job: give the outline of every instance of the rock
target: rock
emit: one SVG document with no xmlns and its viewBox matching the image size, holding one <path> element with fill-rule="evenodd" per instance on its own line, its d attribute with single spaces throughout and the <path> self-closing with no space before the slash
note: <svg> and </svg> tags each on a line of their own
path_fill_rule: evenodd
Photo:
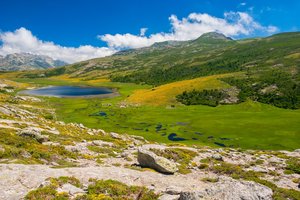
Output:
<svg viewBox="0 0 300 200">
<path fill-rule="evenodd" d="M 112 147 L 115 145 L 111 142 L 107 142 L 100 140 L 96 140 L 92 141 L 92 144 L 96 146 L 107 147 Z"/>
<path fill-rule="evenodd" d="M 296 149 L 296 150 L 293 151 L 295 152 L 300 153 L 300 149 Z"/>
<path fill-rule="evenodd" d="M 182 192 L 179 197 L 179 200 L 196 200 L 203 199 L 203 194 L 202 196 L 201 192 Z"/>
<path fill-rule="evenodd" d="M 131 135 L 131 137 L 138 140 L 145 141 L 144 137 L 141 136 Z"/>
<path fill-rule="evenodd" d="M 164 194 L 157 199 L 159 200 L 178 200 L 180 196 L 181 195 L 172 195 L 168 194 Z"/>
<path fill-rule="evenodd" d="M 41 144 L 49 146 L 58 146 L 61 144 L 57 142 L 44 142 Z"/>
<path fill-rule="evenodd" d="M 167 174 L 173 174 L 178 170 L 176 165 L 177 164 L 163 157 L 158 156 L 153 152 L 140 147 L 138 150 L 138 160 L 139 164 L 143 167 L 148 167 L 154 169 L 159 172 Z"/>
<path fill-rule="evenodd" d="M 25 158 L 31 158 L 31 154 L 30 153 L 26 151 L 22 151 L 21 154 L 22 157 Z"/>
<path fill-rule="evenodd" d="M 81 194 L 85 193 L 83 189 L 77 187 L 71 184 L 68 183 L 61 186 L 61 187 L 56 190 L 59 192 L 64 192 L 69 194 L 73 196 L 79 194 Z"/>
<path fill-rule="evenodd" d="M 268 173 L 268 170 L 264 168 L 258 166 L 254 166 L 250 168 L 252 169 L 251 170 L 255 171 L 256 172 Z"/>
<path fill-rule="evenodd" d="M 179 188 L 174 186 L 171 186 L 167 187 L 165 192 L 166 194 L 175 195 L 179 195 L 181 192 L 181 188 Z"/>
<path fill-rule="evenodd" d="M 223 157 L 219 154 L 214 154 L 213 153 L 212 158 L 219 161 L 223 161 Z"/>
<path fill-rule="evenodd" d="M 45 187 L 51 185 L 51 181 L 47 180 L 43 181 L 39 186 L 39 188 Z"/>
<path fill-rule="evenodd" d="M 78 127 L 82 129 L 85 129 L 85 126 L 84 125 L 80 123 L 79 125 L 78 123 Z"/>
<path fill-rule="evenodd" d="M 92 151 L 90 151 L 87 147 L 88 143 L 84 142 L 80 143 L 76 143 L 73 147 L 73 145 L 66 145 L 64 146 L 66 150 L 70 151 L 71 152 L 84 154 L 91 155 L 96 155 L 96 153 Z"/>
<path fill-rule="evenodd" d="M 27 96 L 15 96 L 14 99 L 24 101 L 37 102 L 41 102 L 41 100 L 35 97 Z"/>
<path fill-rule="evenodd" d="M 120 156 L 123 158 L 127 158 L 129 156 L 128 152 L 122 152 Z"/>
<path fill-rule="evenodd" d="M 0 112 L 6 115 L 11 115 L 14 113 L 12 112 L 6 108 L 2 107 L 0 107 Z"/>
<path fill-rule="evenodd" d="M 119 134 L 112 132 L 110 132 L 110 136 L 115 139 L 122 139 L 122 138 Z"/>
<path fill-rule="evenodd" d="M 49 136 L 45 135 L 42 135 L 40 129 L 36 128 L 27 128 L 23 129 L 17 133 L 19 136 L 26 137 L 30 137 L 35 139 L 39 142 L 42 143 L 48 141 L 49 141 Z"/>
<path fill-rule="evenodd" d="M 194 191 L 182 192 L 180 195 L 180 200 L 193 200 L 206 199 L 217 200 L 221 199 L 232 200 L 272 200 L 273 193 L 271 189 L 267 187 L 254 182 L 243 181 L 239 181 L 228 178 L 220 182 L 212 184 L 211 187 L 198 191 Z"/>
</svg>

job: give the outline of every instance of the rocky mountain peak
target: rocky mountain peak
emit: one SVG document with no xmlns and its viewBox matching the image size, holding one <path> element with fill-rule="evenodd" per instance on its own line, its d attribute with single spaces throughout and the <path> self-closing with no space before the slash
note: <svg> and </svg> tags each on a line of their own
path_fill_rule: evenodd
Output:
<svg viewBox="0 0 300 200">
<path fill-rule="evenodd" d="M 55 60 L 52 58 L 48 56 L 42 55 L 37 55 L 29 53 L 12 53 L 14 54 L 9 54 L 5 56 L 0 56 L 0 70 L 5 71 L 10 71 L 27 70 L 40 69 L 44 69 L 56 67 L 66 65 L 67 63 L 63 61 L 59 60 Z"/>
</svg>

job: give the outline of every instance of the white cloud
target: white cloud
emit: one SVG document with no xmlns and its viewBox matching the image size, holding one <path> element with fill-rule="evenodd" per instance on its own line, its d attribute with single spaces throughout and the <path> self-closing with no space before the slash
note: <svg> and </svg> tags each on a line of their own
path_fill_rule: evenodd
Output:
<svg viewBox="0 0 300 200">
<path fill-rule="evenodd" d="M 13 32 L 0 32 L 0 55 L 5 55 L 13 53 L 18 53 L 25 52 L 34 54 L 45 55 L 71 63 L 98 57 L 102 57 L 111 55 L 119 50 L 123 48 L 137 48 L 149 46 L 156 42 L 161 42 L 169 40 L 176 40 L 180 41 L 196 39 L 204 33 L 215 31 L 215 32 L 219 32 L 231 37 L 239 37 L 243 35 L 249 35 L 257 33 L 257 32 L 270 34 L 278 31 L 278 28 L 274 26 L 264 26 L 257 22 L 248 13 L 242 12 L 225 12 L 223 18 L 215 17 L 205 13 L 191 13 L 186 18 L 178 19 L 176 15 L 171 15 L 169 18 L 172 31 L 165 33 L 164 32 L 151 34 L 146 37 L 147 28 L 141 28 L 138 35 L 128 33 L 124 34 L 114 34 L 116 35 L 107 34 L 98 36 L 98 38 L 107 43 L 107 47 L 95 47 L 90 45 L 86 45 L 75 48 L 76 47 L 66 47 L 47 41 L 42 41 L 32 34 L 31 31 L 21 27 Z"/>
<path fill-rule="evenodd" d="M 149 28 L 141 28 L 140 31 L 140 36 L 145 36 L 145 34 L 148 29 Z"/>
<path fill-rule="evenodd" d="M 252 16 L 247 13 L 243 12 L 225 12 L 223 18 L 218 18 L 205 13 L 193 13 L 189 14 L 187 18 L 178 19 L 177 16 L 173 15 L 169 17 L 170 23 L 171 23 L 172 31 L 168 33 L 156 33 L 146 37 L 143 30 L 140 35 L 135 35 L 128 33 L 124 34 L 120 34 L 110 35 L 112 34 L 99 35 L 98 38 L 107 43 L 109 47 L 114 48 L 136 48 L 143 47 L 151 45 L 156 42 L 160 42 L 170 40 L 177 40 L 179 41 L 195 39 L 205 33 L 214 31 L 219 32 L 232 37 L 244 35 L 249 35 L 253 34 L 257 32 L 272 33 L 278 31 L 278 28 L 274 26 L 264 26 L 254 20 Z"/>
<path fill-rule="evenodd" d="M 246 6 L 248 4 L 246 2 L 242 2 L 241 4 L 240 2 L 240 6 Z"/>
<path fill-rule="evenodd" d="M 100 47 L 95 47 L 88 45 L 81 46 L 77 48 L 73 47 L 66 47 L 54 44 L 53 42 L 44 41 L 40 40 L 36 37 L 27 29 L 22 27 L 18 29 L 13 32 L 8 32 L 0 33 L 0 41 L 3 43 L 0 47 L 0 55 L 5 55 L 13 53 L 19 53 L 24 52 L 41 55 L 46 55 L 56 59 L 62 60 L 71 63 L 85 60 L 93 58 L 107 56 L 112 54 L 117 51 L 110 48 L 104 47 L 98 48 Z"/>
</svg>

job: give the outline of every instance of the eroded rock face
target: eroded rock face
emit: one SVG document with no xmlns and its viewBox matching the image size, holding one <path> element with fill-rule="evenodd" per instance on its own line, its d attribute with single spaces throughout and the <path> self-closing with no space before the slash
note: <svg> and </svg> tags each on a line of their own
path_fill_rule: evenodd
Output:
<svg viewBox="0 0 300 200">
<path fill-rule="evenodd" d="M 140 147 L 138 150 L 138 160 L 139 164 L 143 167 L 148 167 L 153 169 L 159 172 L 167 174 L 173 174 L 178 170 L 176 165 L 177 164 L 165 158 L 158 156 L 154 153 L 144 148 Z"/>
<path fill-rule="evenodd" d="M 46 135 L 42 135 L 40 130 L 35 128 L 26 128 L 21 130 L 17 133 L 19 136 L 26 137 L 30 137 L 35 139 L 39 142 L 41 143 L 49 141 L 49 137 Z"/>
<path fill-rule="evenodd" d="M 226 179 L 226 180 L 213 184 L 210 187 L 203 190 L 197 191 L 181 192 L 179 200 L 195 200 L 204 199 L 217 200 L 221 199 L 232 200 L 272 200 L 273 193 L 271 189 L 267 187 L 254 182 L 243 181 L 239 181 L 230 179 Z"/>
</svg>

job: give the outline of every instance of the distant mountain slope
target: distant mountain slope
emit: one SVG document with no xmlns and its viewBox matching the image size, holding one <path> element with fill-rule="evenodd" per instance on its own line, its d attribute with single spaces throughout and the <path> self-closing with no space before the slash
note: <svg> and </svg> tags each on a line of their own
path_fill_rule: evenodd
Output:
<svg viewBox="0 0 300 200">
<path fill-rule="evenodd" d="M 87 79 L 95 79 L 104 77 L 109 78 L 114 81 L 125 82 L 146 83 L 152 85 L 160 85 L 166 83 L 194 78 L 202 76 L 217 74 L 240 71 L 251 71 L 260 72 L 267 69 L 281 69 L 287 72 L 292 71 L 294 75 L 298 75 L 299 64 L 300 40 L 300 32 L 286 33 L 279 34 L 265 38 L 258 38 L 242 40 L 233 40 L 219 33 L 208 33 L 204 34 L 195 40 L 187 41 L 168 41 L 154 44 L 149 47 L 121 51 L 111 56 L 89 60 L 58 68 L 45 71 L 45 76 L 53 76 L 63 74 L 67 74 L 72 77 L 81 77 Z M 34 72 L 24 75 L 30 77 L 35 77 Z"/>
<path fill-rule="evenodd" d="M 13 54 L 9 54 L 5 56 L 0 56 L 0 70 L 3 71 L 12 71 L 27 70 L 40 69 L 44 69 L 56 67 L 65 65 L 68 64 L 63 61 L 57 60 L 55 60 L 48 56 L 41 55 L 37 55 L 26 53 L 17 53 Z"/>
<path fill-rule="evenodd" d="M 151 86 L 158 86 L 178 81 L 193 79 L 206 76 L 236 72 L 241 72 L 239 77 L 223 78 L 222 80 L 240 91 L 238 95 L 239 102 L 247 101 L 248 99 L 274 105 L 278 107 L 285 108 L 296 109 L 300 108 L 300 32 L 295 32 L 291 33 L 281 33 L 269 37 L 240 40 L 234 40 L 218 33 L 210 33 L 204 34 L 195 40 L 190 41 L 176 42 L 172 41 L 157 43 L 149 47 L 138 49 L 123 51 L 112 56 L 90 60 L 55 69 L 44 71 L 43 76 L 47 77 L 65 74 L 70 77 L 81 78 L 87 80 L 92 80 L 100 78 L 108 78 L 114 82 L 124 82 L 153 85 Z M 22 75 L 32 78 L 41 76 L 37 73 L 30 73 Z M 195 96 L 203 94 L 195 92 Z"/>
</svg>

